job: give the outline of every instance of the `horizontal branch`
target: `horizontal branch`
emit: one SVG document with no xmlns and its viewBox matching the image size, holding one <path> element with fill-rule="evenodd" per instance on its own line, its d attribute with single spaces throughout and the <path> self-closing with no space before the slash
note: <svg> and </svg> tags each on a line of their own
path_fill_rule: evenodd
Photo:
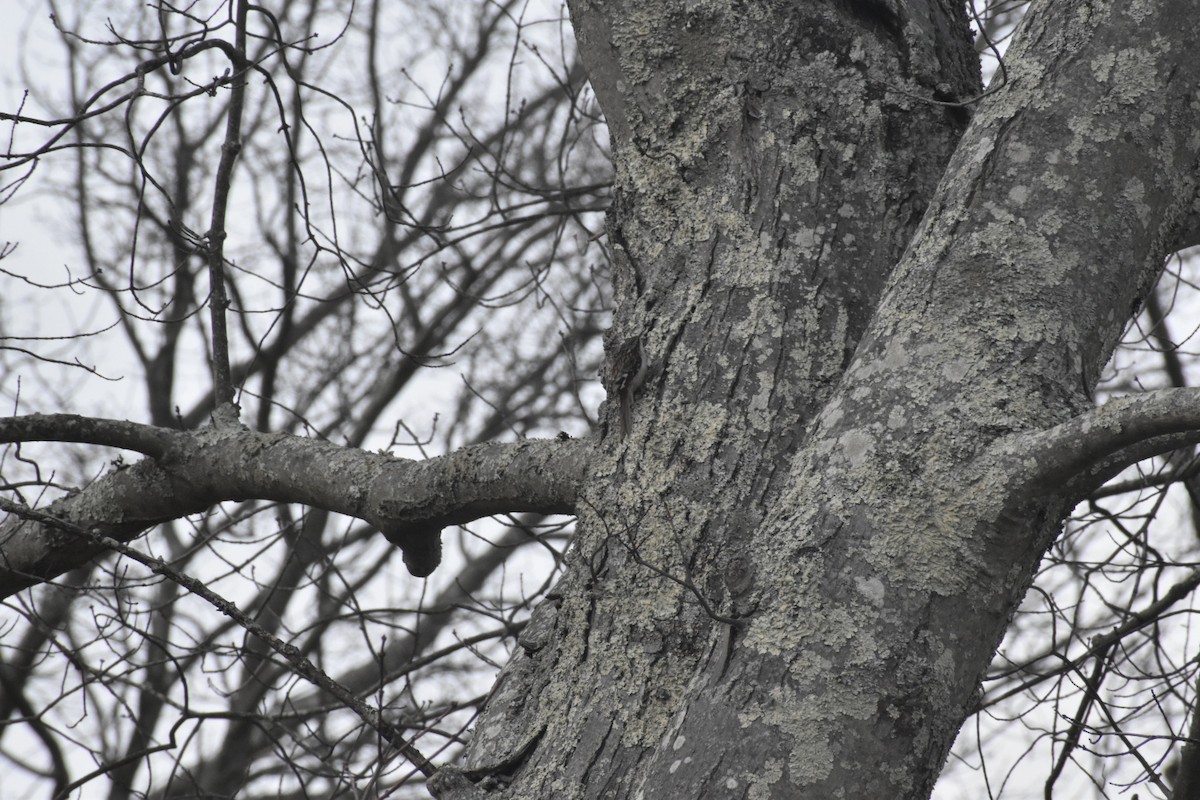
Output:
<svg viewBox="0 0 1200 800">
<path fill-rule="evenodd" d="M 16 443 L 41 441 L 68 442 L 109 446 L 133 451 L 157 458 L 164 457 L 172 447 L 186 442 L 191 437 L 181 432 L 132 422 L 65 414 L 34 414 L 25 416 L 0 418 L 0 443 Z"/>
<path fill-rule="evenodd" d="M 90 426 L 76 417 L 35 417 L 5 421 L 10 438 L 21 428 L 20 441 L 78 441 L 122 447 L 155 455 L 128 467 L 120 466 L 85 488 L 39 510 L 80 528 L 123 542 L 131 541 L 153 525 L 204 511 L 221 502 L 254 499 L 302 504 L 363 519 L 374 525 L 403 550 L 406 564 L 414 575 L 427 576 L 440 562 L 440 529 L 492 514 L 514 512 L 573 513 L 576 493 L 593 445 L 587 440 L 524 440 L 516 443 L 478 445 L 425 461 L 413 461 L 280 433 L 260 434 L 241 427 L 204 429 L 193 434 L 102 420 Z M 83 541 L 62 529 L 12 515 L 0 528 L 0 598 L 84 564 L 103 550 L 92 541 Z M 52 431 L 55 418 L 63 425 Z"/>
<path fill-rule="evenodd" d="M 1003 437 L 995 443 L 990 455 L 1000 461 L 1020 462 L 1014 473 L 1022 476 L 1023 486 L 1038 494 L 1063 492 L 1082 493 L 1090 491 L 1126 468 L 1146 458 L 1200 442 L 1200 388 L 1162 389 L 1137 396 L 1113 399 L 1094 409 L 1048 429 Z"/>
</svg>

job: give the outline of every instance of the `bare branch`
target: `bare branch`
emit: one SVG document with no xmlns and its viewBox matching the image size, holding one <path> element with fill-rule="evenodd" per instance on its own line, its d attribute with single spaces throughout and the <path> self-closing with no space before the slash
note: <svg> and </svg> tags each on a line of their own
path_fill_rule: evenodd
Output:
<svg viewBox="0 0 1200 800">
<path fill-rule="evenodd" d="M 593 445 L 587 440 L 529 440 L 511 444 L 484 444 L 425 461 L 413 461 L 283 434 L 260 434 L 241 428 L 217 430 L 209 428 L 185 442 L 180 439 L 166 456 L 115 470 L 82 491 L 52 503 L 45 513 L 121 542 L 129 542 L 154 524 L 198 513 L 222 501 L 256 499 L 299 503 L 363 519 L 381 529 L 390 541 L 402 548 L 412 574 L 425 577 L 440 563 L 440 531 L 444 527 L 503 512 L 570 513 Z M 80 565 L 101 552 L 100 547 L 33 521 L 16 519 L 0 527 L 5 562 L 0 567 L 0 593 L 3 597 Z"/>
<path fill-rule="evenodd" d="M 157 427 L 125 421 L 86 417 L 68 414 L 36 414 L 24 416 L 0 418 L 0 442 L 9 443 L 43 441 L 69 442 L 110 446 L 133 451 L 156 458 L 162 458 L 173 447 L 185 443 L 190 437 L 185 434 Z"/>
<path fill-rule="evenodd" d="M 1099 407 L 1046 430 L 1018 434 L 1001 438 L 989 452 L 988 458 L 1001 462 L 1015 459 L 1027 464 L 1023 487 L 1032 487 L 1041 494 L 1068 488 L 1073 491 L 1088 491 L 1119 472 L 1143 459 L 1200 441 L 1200 389 L 1180 388 L 1155 391 L 1138 396 L 1114 399 Z"/>
<path fill-rule="evenodd" d="M 232 80 L 231 96 L 226 119 L 225 138 L 221 148 L 221 155 L 214 179 L 214 194 L 210 229 L 207 236 L 209 244 L 207 255 L 210 292 L 209 305 L 211 326 L 212 366 L 216 409 L 231 407 L 234 401 L 234 390 L 230 375 L 229 346 L 225 314 L 229 303 L 225 283 L 225 263 L 226 217 L 235 164 L 242 149 L 242 128 L 247 76 L 245 70 L 239 70 Z M 234 49 L 244 59 L 246 46 L 246 18 L 249 9 L 246 0 L 238 0 L 236 8 Z M 234 411 L 229 422 L 237 421 Z M 222 414 L 215 417 L 218 421 L 226 415 Z"/>
</svg>

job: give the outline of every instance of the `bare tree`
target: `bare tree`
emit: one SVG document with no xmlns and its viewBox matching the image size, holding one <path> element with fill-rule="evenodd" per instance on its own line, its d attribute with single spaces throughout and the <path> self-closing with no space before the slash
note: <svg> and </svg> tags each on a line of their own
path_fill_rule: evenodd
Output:
<svg viewBox="0 0 1200 800">
<path fill-rule="evenodd" d="M 111 785 L 110 795 L 259 792 L 268 796 L 300 776 L 314 794 L 415 780 L 395 751 L 377 759 L 377 734 L 344 711 L 346 700 L 315 693 L 295 669 L 303 658 L 384 715 L 376 726 L 400 740 L 426 731 L 421 747 L 452 753 L 477 701 L 561 558 L 563 522 L 529 515 L 461 530 L 440 574 L 428 583 L 397 580 L 387 540 L 335 512 L 355 494 L 337 473 L 338 452 L 407 470 L 426 464 L 364 449 L 422 458 L 471 444 L 588 428 L 579 400 L 597 371 L 597 335 L 606 318 L 606 261 L 596 240 L 610 173 L 581 71 L 562 43 L 561 9 L 485 4 L 466 12 L 374 2 L 349 14 L 317 3 L 265 9 L 217 4 L 180 11 L 133 9 L 108 21 L 93 6 L 53 7 L 56 37 L 26 51 L 28 60 L 60 47 L 62 87 L 28 72 L 29 95 L 13 127 L 7 174 L 25 182 L 18 201 L 48 184 L 72 204 L 78 251 L 62 290 L 86 296 L 94 309 L 96 336 L 28 341 L 29 330 L 7 329 L 8 398 L 18 412 L 47 409 L 76 414 L 12 417 L 12 441 L 44 426 L 52 439 L 110 445 L 141 453 L 221 430 L 209 417 L 232 399 L 241 410 L 237 436 L 268 434 L 279 448 L 320 445 L 310 472 L 344 500 L 297 506 L 271 491 L 191 501 L 215 488 L 191 467 L 151 505 L 136 501 L 138 522 L 108 524 L 64 509 L 85 499 L 74 493 L 47 511 L 72 525 L 39 529 L 94 554 L 140 534 L 166 502 L 148 551 L 173 576 L 190 575 L 244 610 L 245 620 L 206 615 L 186 594 L 196 588 L 140 570 L 135 551 L 100 559 L 12 607 L 26 617 L 4 655 L 3 716 L 37 730 L 46 748 L 35 756 L 16 726 L 2 740 L 14 763 L 52 763 L 55 792 Z M 36 452 L 26 443 L 6 456 L 7 510 L 27 519 L 48 487 L 70 484 L 123 492 L 150 463 L 115 461 L 104 477 L 104 449 Z M 6 262 L 10 285 L 60 283 L 18 248 Z M 105 422 L 113 397 L 103 378 L 145 387 L 120 411 L 145 425 Z M 542 579 L 509 585 L 496 579 L 517 551 Z M 67 394 L 59 363 L 77 361 L 90 369 Z M 9 590 L 34 578 L 9 559 Z M 233 464 L 212 462 L 209 477 L 228 482 Z M 36 528 L 10 528 L 4 553 Z M 210 363 L 228 377 L 207 381 Z M 297 648 L 282 657 L 269 641 Z"/>
<path fill-rule="evenodd" d="M 562 10 L 509 2 L 438 6 L 206 3 L 112 11 L 52 6 L 63 69 L 40 71 L 8 121 L 9 202 L 72 202 L 76 255 L 64 280 L 23 266 L 21 246 L 3 249 L 14 298 L 84 295 L 94 317 L 67 332 L 27 332 L 5 317 L 7 417 L 0 579 L 12 613 L 0 665 L 3 754 L 29 785 L 123 797 L 426 794 L 444 797 L 929 797 L 956 741 L 945 783 L 1000 797 L 1011 791 L 1109 796 L 1132 784 L 1155 797 L 1194 793 L 1197 661 L 1188 630 L 1196 590 L 1198 393 L 1190 387 L 1189 264 L 1175 255 L 1197 241 L 1198 65 L 1188 52 L 1194 4 L 1000 3 L 573 3 L 570 21 L 606 124 L 590 99 Z M 145 412 L 84 398 L 118 374 L 143 377 Z M 608 308 L 603 406 L 594 387 Z"/>
</svg>

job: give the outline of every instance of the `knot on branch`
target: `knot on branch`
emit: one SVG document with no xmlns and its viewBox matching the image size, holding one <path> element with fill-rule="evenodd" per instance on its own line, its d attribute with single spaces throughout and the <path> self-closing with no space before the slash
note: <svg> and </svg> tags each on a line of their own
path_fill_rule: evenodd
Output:
<svg viewBox="0 0 1200 800">
<path fill-rule="evenodd" d="M 427 577 L 439 566 L 442 557 L 441 526 L 420 526 L 406 525 L 404 526 L 385 526 L 380 528 L 388 541 L 400 548 L 405 566 L 414 577 L 422 578 Z"/>
</svg>

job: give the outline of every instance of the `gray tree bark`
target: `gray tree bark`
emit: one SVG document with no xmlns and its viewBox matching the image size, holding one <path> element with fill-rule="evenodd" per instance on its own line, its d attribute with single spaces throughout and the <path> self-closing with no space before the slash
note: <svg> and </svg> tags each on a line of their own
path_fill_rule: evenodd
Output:
<svg viewBox="0 0 1200 800">
<path fill-rule="evenodd" d="M 1126 322 L 1155 282 L 1167 254 L 1194 239 L 1200 66 L 1188 42 L 1198 3 L 1048 2 L 1033 8 L 1007 58 L 1008 84 L 977 105 L 959 106 L 981 91 L 968 23 L 958 2 L 575 2 L 570 7 L 582 50 L 612 133 L 618 189 L 607 232 L 620 261 L 616 339 L 642 335 L 651 367 L 634 400 L 632 431 L 622 439 L 614 413 L 580 491 L 578 540 L 567 577 L 530 625 L 496 686 L 463 770 L 444 769 L 430 785 L 438 797 L 927 798 L 1002 633 L 1038 562 L 1079 495 L 1132 461 L 1199 438 L 1200 396 L 1183 389 L 1093 409 L 1090 393 Z"/>
</svg>

